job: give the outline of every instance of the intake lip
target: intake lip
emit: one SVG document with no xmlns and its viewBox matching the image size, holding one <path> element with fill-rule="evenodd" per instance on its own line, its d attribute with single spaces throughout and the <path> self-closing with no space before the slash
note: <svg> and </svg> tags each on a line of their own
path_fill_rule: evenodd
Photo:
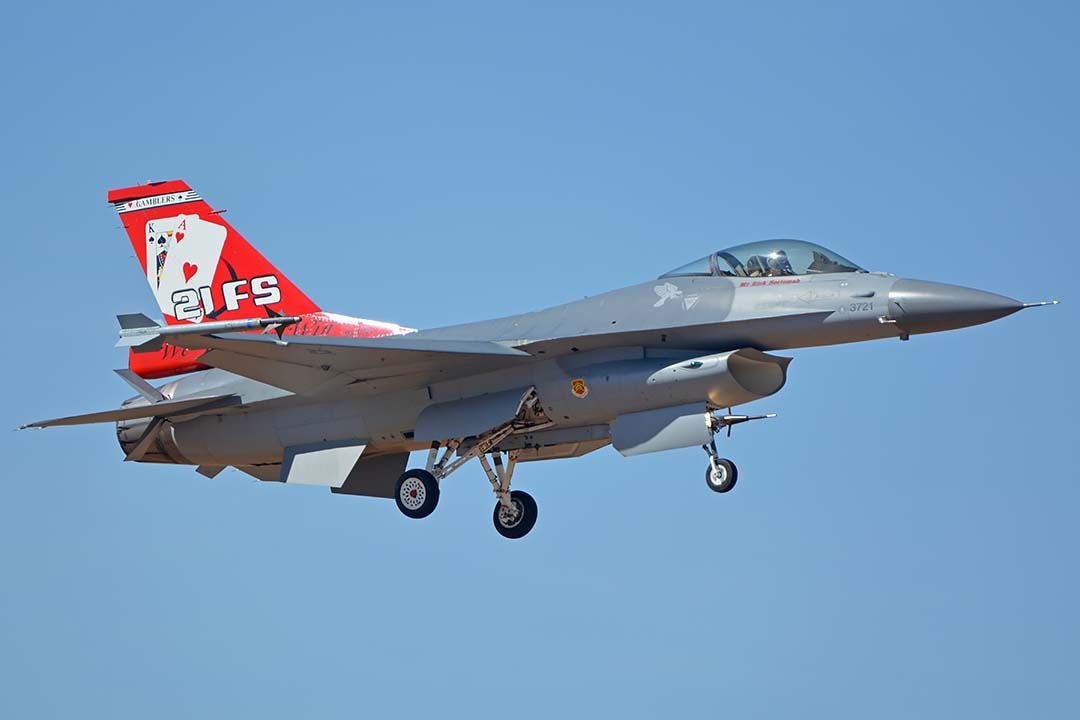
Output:
<svg viewBox="0 0 1080 720">
<path fill-rule="evenodd" d="M 889 292 L 888 318 L 897 322 L 898 327 L 909 333 L 927 333 L 967 327 L 992 321 L 1012 314 L 1025 307 L 1023 303 L 1008 297 L 975 289 L 941 283 L 904 279 L 895 282 Z"/>
<path fill-rule="evenodd" d="M 728 369 L 734 380 L 748 392 L 763 397 L 776 393 L 785 385 L 787 377 L 787 368 L 792 358 L 771 355 L 748 347 L 731 354 L 728 359 Z"/>
</svg>

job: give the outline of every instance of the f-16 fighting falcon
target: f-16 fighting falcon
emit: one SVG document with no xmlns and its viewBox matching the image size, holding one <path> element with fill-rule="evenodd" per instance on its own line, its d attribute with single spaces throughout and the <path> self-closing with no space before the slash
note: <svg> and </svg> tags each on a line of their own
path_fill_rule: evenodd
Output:
<svg viewBox="0 0 1080 720">
<path fill-rule="evenodd" d="M 163 325 L 142 314 L 119 315 L 119 346 L 129 348 L 128 368 L 115 371 L 138 393 L 116 409 L 35 422 L 26 428 L 112 422 L 126 461 L 191 465 L 210 478 L 230 465 L 260 480 L 330 488 L 333 493 L 394 499 L 400 511 L 410 518 L 425 518 L 437 508 L 442 480 L 476 458 L 495 492 L 494 527 L 505 538 L 523 538 L 537 522 L 537 504 L 527 492 L 511 488 L 518 463 L 576 457 L 610 445 L 626 456 L 697 446 L 706 452 L 705 485 L 721 494 L 735 488 L 737 465 L 718 454 L 716 434 L 767 415 L 734 414 L 730 409 L 777 393 L 786 382 L 790 359 L 772 352 L 950 330 L 985 323 L 1046 302 L 1024 303 L 988 292 L 868 271 L 832 250 L 799 240 L 767 240 L 722 249 L 646 282 L 536 312 L 424 331 L 323 311 L 184 182 L 177 180 L 112 190 L 107 197 L 120 216 L 164 320 Z M 422 452 L 423 464 L 407 470 L 411 452 Z M 180 376 L 158 387 L 147 380 Z"/>
</svg>

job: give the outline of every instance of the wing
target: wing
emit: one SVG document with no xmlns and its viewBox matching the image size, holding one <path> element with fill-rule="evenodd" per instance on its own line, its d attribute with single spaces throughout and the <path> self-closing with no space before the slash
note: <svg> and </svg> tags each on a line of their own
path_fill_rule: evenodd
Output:
<svg viewBox="0 0 1080 720">
<path fill-rule="evenodd" d="M 482 341 L 437 340 L 402 336 L 368 339 L 319 336 L 286 336 L 280 339 L 272 335 L 241 333 L 203 335 L 195 334 L 180 335 L 170 338 L 171 343 L 188 348 L 208 350 L 200 358 L 200 362 L 300 394 L 313 394 L 345 384 L 361 386 L 356 390 L 375 392 L 422 387 L 435 381 L 503 368 L 531 360 L 532 355 L 499 343 Z"/>
</svg>

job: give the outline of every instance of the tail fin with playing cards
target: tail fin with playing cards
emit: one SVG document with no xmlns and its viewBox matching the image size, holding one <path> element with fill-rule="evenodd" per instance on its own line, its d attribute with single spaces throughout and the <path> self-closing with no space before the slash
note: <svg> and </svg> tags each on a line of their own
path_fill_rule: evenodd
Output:
<svg viewBox="0 0 1080 720">
<path fill-rule="evenodd" d="M 194 323 L 264 317 L 275 313 L 290 316 L 318 312 L 320 308 L 253 247 L 221 216 L 222 210 L 215 210 L 183 181 L 173 180 L 108 191 L 108 200 L 118 212 L 166 323 Z"/>
<path fill-rule="evenodd" d="M 322 312 L 318 306 L 260 253 L 215 210 L 183 181 L 173 180 L 114 190 L 108 192 L 108 200 L 118 212 L 166 324 L 205 324 L 209 328 L 232 326 L 232 321 L 286 317 L 291 323 L 270 323 L 270 328 L 287 335 L 314 335 L 367 338 L 410 332 L 400 325 Z M 129 369 L 142 378 L 159 378 L 207 368 L 199 360 L 205 350 L 180 347 L 165 341 L 142 344 L 129 352 Z"/>
</svg>

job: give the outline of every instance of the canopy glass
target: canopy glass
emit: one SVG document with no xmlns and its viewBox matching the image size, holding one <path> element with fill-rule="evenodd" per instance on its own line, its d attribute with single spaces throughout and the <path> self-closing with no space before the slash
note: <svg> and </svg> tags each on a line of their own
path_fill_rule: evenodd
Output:
<svg viewBox="0 0 1080 720">
<path fill-rule="evenodd" d="M 771 277 L 853 272 L 866 272 L 862 268 L 838 254 L 821 246 L 804 241 L 788 239 L 775 239 L 739 245 L 714 253 L 667 273 L 661 277 L 700 276 L 759 277 Z"/>
</svg>

